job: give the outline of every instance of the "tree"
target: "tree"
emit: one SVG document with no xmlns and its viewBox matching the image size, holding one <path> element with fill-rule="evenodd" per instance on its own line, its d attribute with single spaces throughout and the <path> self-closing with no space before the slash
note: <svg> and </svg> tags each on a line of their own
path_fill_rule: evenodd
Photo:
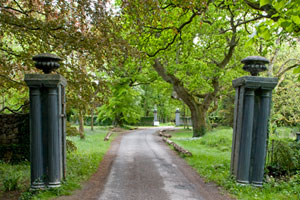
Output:
<svg viewBox="0 0 300 200">
<path fill-rule="evenodd" d="M 299 107 L 300 103 L 298 98 L 300 90 L 299 89 L 299 72 L 297 67 L 300 63 L 300 60 L 298 59 L 300 50 L 300 44 L 296 45 L 297 46 L 290 45 L 290 42 L 285 42 L 281 44 L 280 48 L 276 48 L 273 53 L 271 59 L 273 64 L 271 66 L 272 70 L 272 74 L 277 77 L 279 80 L 274 92 L 273 93 L 273 116 L 270 122 L 274 125 L 279 126 L 285 125 L 286 126 L 295 126 L 299 124 L 300 120 L 299 111 Z"/>
<path fill-rule="evenodd" d="M 259 34 L 265 38 L 270 37 L 274 31 L 280 27 L 281 29 L 278 35 L 287 36 L 298 37 L 300 32 L 300 19 L 299 14 L 300 10 L 299 5 L 300 1 L 298 0 L 291 1 L 287 0 L 261 0 L 257 1 L 251 0 L 244 0 L 245 3 L 250 7 L 255 10 L 267 13 L 266 20 L 260 23 L 259 27 L 261 30 Z"/>
<path fill-rule="evenodd" d="M 152 66 L 165 81 L 171 84 L 178 97 L 190 108 L 193 125 L 193 136 L 198 137 L 204 135 L 206 126 L 206 115 L 210 106 L 218 96 L 219 92 L 227 85 L 231 84 L 231 80 L 241 73 L 237 68 L 241 59 L 249 55 L 250 52 L 254 52 L 253 48 L 243 49 L 243 45 L 247 41 L 248 29 L 253 30 L 253 23 L 261 19 L 265 18 L 264 14 L 252 12 L 247 5 L 240 1 L 172 1 L 146 1 L 142 5 L 133 0 L 131 1 L 123 1 L 123 14 L 125 19 L 130 22 L 128 31 L 135 32 L 138 36 L 131 39 L 131 44 L 136 46 L 147 55 L 153 64 Z"/>
<path fill-rule="evenodd" d="M 115 126 L 118 127 L 123 127 L 125 123 L 135 123 L 139 120 L 141 116 L 141 112 L 140 108 L 138 104 L 139 93 L 133 88 L 129 86 L 128 79 L 123 78 L 114 81 L 111 86 L 113 88 L 111 89 L 112 93 L 108 100 L 108 103 L 101 106 L 99 116 L 100 119 L 112 119 Z"/>
<path fill-rule="evenodd" d="M 0 89 L 4 94 L 3 102 L 8 105 L 7 98 L 12 99 L 17 99 L 22 96 L 22 99 L 28 99 L 28 94 L 23 98 L 21 93 L 29 94 L 28 89 L 23 81 L 25 73 L 35 73 L 39 71 L 33 67 L 32 56 L 44 52 L 50 52 L 58 55 L 64 60 L 62 66 L 56 71 L 66 77 L 68 81 L 67 95 L 68 103 L 68 109 L 73 108 L 77 108 L 81 121 L 80 131 L 83 139 L 83 117 L 85 112 L 89 109 L 91 101 L 95 100 L 95 93 L 99 93 L 106 94 L 107 88 L 104 81 L 101 81 L 102 77 L 96 76 L 94 74 L 104 71 L 111 71 L 110 66 L 105 65 L 113 57 L 123 56 L 125 48 L 127 55 L 129 49 L 126 41 L 118 35 L 120 33 L 117 18 L 113 18 L 112 13 L 107 6 L 107 1 L 95 1 L 91 0 L 75 1 L 52 0 L 44 1 L 21 1 L 17 0 L 11 1 L 1 1 L 0 10 Z M 17 92 L 9 92 L 13 90 L 7 88 L 15 88 Z M 19 101 L 17 107 L 24 102 Z"/>
</svg>

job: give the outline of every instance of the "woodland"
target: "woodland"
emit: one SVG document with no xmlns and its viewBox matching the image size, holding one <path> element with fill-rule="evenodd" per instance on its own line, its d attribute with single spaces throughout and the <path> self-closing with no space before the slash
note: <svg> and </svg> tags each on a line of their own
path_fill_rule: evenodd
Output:
<svg viewBox="0 0 300 200">
<path fill-rule="evenodd" d="M 34 66 L 33 56 L 43 53 L 55 54 L 61 58 L 60 66 L 55 72 L 65 77 L 68 83 L 66 90 L 67 108 L 67 177 L 60 188 L 34 192 L 30 190 L 30 161 L 26 159 L 16 163 L 12 161 L 0 160 L 0 199 L 48 199 L 63 195 L 69 195 L 96 172 L 103 157 L 110 147 L 110 141 L 106 141 L 110 133 L 112 142 L 117 134 L 112 134 L 113 130 L 135 127 L 147 118 L 152 126 L 154 109 L 156 109 L 161 125 L 174 125 L 175 112 L 178 107 L 182 117 L 191 117 L 192 129 L 173 131 L 171 141 L 192 153 L 190 157 L 181 156 L 208 182 L 212 181 L 238 199 L 300 199 L 300 142 L 295 142 L 296 133 L 300 133 L 300 6 L 300 0 L 125 0 L 0 0 L 0 116 L 15 113 L 29 114 L 29 90 L 24 81 L 25 74 L 43 73 Z M 232 82 L 236 78 L 250 75 L 242 69 L 241 59 L 254 55 L 265 57 L 270 61 L 265 72 L 259 74 L 263 77 L 278 77 L 278 83 L 272 94 L 271 112 L 268 129 L 268 143 L 264 175 L 264 183 L 263 187 L 240 186 L 230 174 L 230 166 L 235 93 Z M 21 143 L 29 145 L 29 137 Z M 4 122 L 0 127 L 6 127 Z"/>
<path fill-rule="evenodd" d="M 178 107 L 186 116 L 190 115 L 193 123 L 193 137 L 200 137 L 214 125 L 232 126 L 234 103 L 234 91 L 231 80 L 248 74 L 242 70 L 241 59 L 251 55 L 257 55 L 265 57 L 270 60 L 267 72 L 260 74 L 267 77 L 278 77 L 279 82 L 273 94 L 272 113 L 270 123 L 270 132 L 276 132 L 276 127 L 285 126 L 299 127 L 300 118 L 299 109 L 300 38 L 300 0 L 192 0 L 188 1 L 178 0 L 144 0 L 143 2 L 135 0 L 68 0 L 49 0 L 45 1 L 35 0 L 0 0 L 0 113 L 28 112 L 28 88 L 24 82 L 24 75 L 30 73 L 42 73 L 34 67 L 32 56 L 47 52 L 55 54 L 62 58 L 61 67 L 56 71 L 68 80 L 67 93 L 67 115 L 78 120 L 81 137 L 84 138 L 84 118 L 89 115 L 92 120 L 102 121 L 109 119 L 117 126 L 137 123 L 143 116 L 153 116 L 153 108 L 157 108 L 160 122 L 171 122 L 175 117 L 175 111 Z"/>
</svg>

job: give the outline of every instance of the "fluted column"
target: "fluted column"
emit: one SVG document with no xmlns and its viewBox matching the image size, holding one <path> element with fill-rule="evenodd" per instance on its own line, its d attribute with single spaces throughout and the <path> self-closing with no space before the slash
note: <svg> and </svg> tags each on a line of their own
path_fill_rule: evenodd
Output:
<svg viewBox="0 0 300 200">
<path fill-rule="evenodd" d="M 267 146 L 268 126 L 269 115 L 270 111 L 271 91 L 267 90 L 261 90 L 257 95 L 258 100 L 257 105 L 255 112 L 257 113 L 256 116 L 255 131 L 253 135 L 253 159 L 251 175 L 251 183 L 254 185 L 261 186 L 262 184 L 264 173 L 264 169 Z"/>
<path fill-rule="evenodd" d="M 252 134 L 253 127 L 254 105 L 255 98 L 254 94 L 254 90 L 247 90 L 245 91 L 244 102 L 244 106 L 242 118 L 242 133 L 240 141 L 239 161 L 238 163 L 237 182 L 245 184 L 249 184 L 249 178 L 250 160 L 251 156 Z"/>
<path fill-rule="evenodd" d="M 41 109 L 41 97 L 40 88 L 36 87 L 31 87 L 30 90 L 30 111 L 31 109 L 30 116 L 30 125 L 31 133 L 30 138 L 31 142 L 30 147 L 31 149 L 30 153 L 31 169 L 31 182 L 32 188 L 38 189 L 39 188 L 43 188 L 44 186 L 44 179 L 43 158 L 43 153 L 42 132 L 42 123 L 41 118 L 42 120 Z"/>
<path fill-rule="evenodd" d="M 48 187 L 56 187 L 60 186 L 60 181 L 61 177 L 60 170 L 61 172 L 60 165 L 60 159 L 61 149 L 60 142 L 58 122 L 59 122 L 58 107 L 58 97 L 57 88 L 48 88 L 48 107 L 50 112 L 48 112 L 48 177 Z"/>
</svg>

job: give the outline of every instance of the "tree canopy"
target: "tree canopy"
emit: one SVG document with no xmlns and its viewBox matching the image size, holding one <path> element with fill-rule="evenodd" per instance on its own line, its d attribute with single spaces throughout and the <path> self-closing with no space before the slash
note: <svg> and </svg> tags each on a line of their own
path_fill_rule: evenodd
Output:
<svg viewBox="0 0 300 200">
<path fill-rule="evenodd" d="M 240 61 L 250 55 L 260 55 L 270 57 L 271 63 L 267 75 L 279 77 L 280 81 L 292 81 L 291 75 L 283 75 L 292 70 L 299 74 L 299 59 L 289 54 L 287 60 L 279 59 L 278 52 L 285 45 L 294 45 L 298 43 L 300 19 L 299 1 L 277 0 L 193 0 L 189 1 L 147 0 L 142 2 L 135 0 L 102 1 L 98 0 L 50 0 L 8 1 L 0 1 L 0 85 L 2 110 L 6 105 L 17 110 L 28 98 L 28 90 L 23 81 L 25 73 L 35 73 L 39 71 L 33 67 L 32 56 L 45 52 L 55 53 L 65 60 L 57 71 L 68 79 L 68 110 L 73 110 L 80 118 L 80 126 L 83 132 L 83 119 L 86 114 L 94 115 L 95 108 L 101 106 L 101 117 L 113 119 L 119 124 L 135 122 L 143 115 L 149 115 L 156 105 L 163 119 L 172 117 L 164 106 L 173 109 L 183 102 L 189 107 L 193 123 L 193 137 L 202 136 L 213 113 L 233 107 L 224 105 L 232 99 L 231 80 L 247 73 L 242 71 Z M 290 85 L 285 83 L 281 86 Z"/>
</svg>

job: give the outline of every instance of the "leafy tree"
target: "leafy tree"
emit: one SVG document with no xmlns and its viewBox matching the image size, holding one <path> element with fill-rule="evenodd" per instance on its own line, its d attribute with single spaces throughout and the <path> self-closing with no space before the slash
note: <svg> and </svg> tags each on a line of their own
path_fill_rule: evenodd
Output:
<svg viewBox="0 0 300 200">
<path fill-rule="evenodd" d="M 133 36 L 130 41 L 132 45 L 136 46 L 147 55 L 153 67 L 162 78 L 167 82 L 171 84 L 178 97 L 190 108 L 193 125 L 193 136 L 196 137 L 204 135 L 206 126 L 206 115 L 211 105 L 218 96 L 221 91 L 231 84 L 231 80 L 241 73 L 238 68 L 240 60 L 253 52 L 253 48 L 244 49 L 243 44 L 247 41 L 248 29 L 253 30 L 253 25 L 256 21 L 265 17 L 260 13 L 251 12 L 251 9 L 244 3 L 240 1 L 155 1 L 149 0 L 140 5 L 137 1 L 123 1 L 122 10 L 124 19 L 128 21 L 127 25 L 129 34 Z"/>
<path fill-rule="evenodd" d="M 299 0 L 292 0 L 294 1 L 286 0 L 245 0 L 243 1 L 253 9 L 258 11 L 267 13 L 266 20 L 261 23 L 258 28 L 259 34 L 265 38 L 269 38 L 279 27 L 280 29 L 277 35 L 286 36 L 298 37 L 300 32 L 300 10 L 299 6 L 300 2 Z"/>
<path fill-rule="evenodd" d="M 56 71 L 66 77 L 68 81 L 67 95 L 68 103 L 68 109 L 75 108 L 80 117 L 81 122 L 85 113 L 89 110 L 94 110 L 95 104 L 99 104 L 104 98 L 99 98 L 99 93 L 103 94 L 107 93 L 106 83 L 102 81 L 102 77 L 96 76 L 98 72 L 112 71 L 109 65 L 106 65 L 112 57 L 123 57 L 125 48 L 128 55 L 129 49 L 127 43 L 119 34 L 118 18 L 113 18 L 112 12 L 108 6 L 107 1 L 101 1 L 87 0 L 79 1 L 75 0 L 67 1 L 59 0 L 35 1 L 5 0 L 0 2 L 0 90 L 4 95 L 3 101 L 7 105 L 12 105 L 14 102 L 8 103 L 8 99 L 19 99 L 17 107 L 24 103 L 24 99 L 28 99 L 28 95 L 23 98 L 24 94 L 28 93 L 28 89 L 23 81 L 25 73 L 35 73 L 39 71 L 33 67 L 32 56 L 44 52 L 50 52 L 58 55 L 64 60 L 62 66 Z M 83 132 L 83 123 L 80 124 L 81 136 L 84 137 Z M 15 88 L 17 92 L 11 93 L 7 88 Z"/>
<path fill-rule="evenodd" d="M 156 106 L 158 114 L 158 116 L 159 120 L 163 122 L 168 122 L 174 119 L 175 117 L 175 111 L 178 106 L 179 108 L 181 104 L 177 99 L 171 98 L 172 96 L 172 91 L 173 93 L 172 87 L 161 79 L 157 79 L 156 81 L 150 84 L 144 85 L 141 86 L 141 105 L 143 112 L 143 116 L 152 116 L 153 114 L 153 110 Z"/>
<path fill-rule="evenodd" d="M 273 93 L 273 116 L 271 121 L 273 125 L 280 126 L 284 125 L 287 126 L 293 126 L 297 125 L 300 121 L 299 110 L 299 104 L 300 104 L 298 96 L 300 91 L 299 88 L 299 72 L 297 67 L 300 63 L 299 57 L 300 45 L 294 46 L 288 42 L 284 42 L 280 48 L 275 49 L 272 55 L 271 59 L 272 63 L 271 67 L 274 76 L 278 77 L 279 81 Z"/>
<path fill-rule="evenodd" d="M 100 119 L 111 119 L 114 121 L 114 125 L 116 126 L 123 127 L 125 122 L 126 123 L 135 123 L 140 119 L 141 115 L 141 110 L 138 104 L 139 93 L 134 88 L 130 87 L 127 80 L 123 78 L 113 82 L 111 92 L 112 90 L 112 94 L 109 98 L 108 103 L 100 107 L 100 111 L 99 116 Z"/>
</svg>

